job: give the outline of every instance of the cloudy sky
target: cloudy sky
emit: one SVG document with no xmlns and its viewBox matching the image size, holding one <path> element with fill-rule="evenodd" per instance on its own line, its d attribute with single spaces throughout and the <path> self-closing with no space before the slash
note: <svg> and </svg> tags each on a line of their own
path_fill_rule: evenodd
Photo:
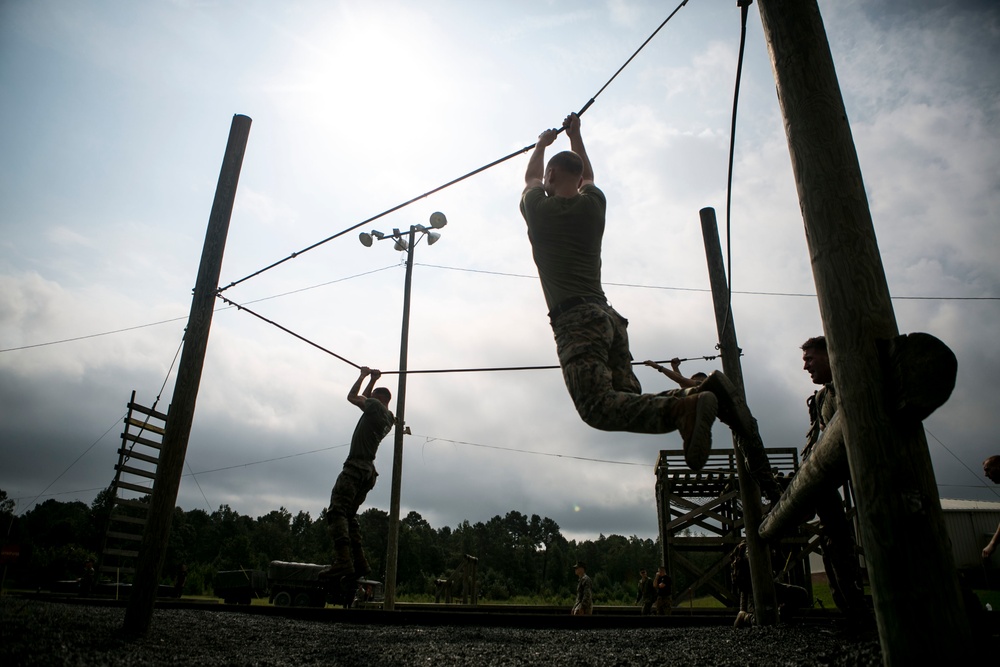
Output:
<svg viewBox="0 0 1000 667">
<path fill-rule="evenodd" d="M 223 286 L 523 147 L 595 95 L 677 5 L 649 1 L 244 2 L 184 0 L 145 2 L 0 2 L 0 485 L 23 511 L 48 498 L 89 501 L 112 479 L 125 405 L 134 389 L 141 404 L 167 407 L 208 217 L 233 114 L 253 119 L 222 271 Z M 995 430 L 1000 353 L 991 341 L 1000 319 L 1000 68 L 1000 10 L 993 1 L 820 1 L 858 152 L 900 332 L 931 332 L 950 345 L 959 359 L 959 381 L 950 401 L 925 422 L 941 497 L 998 500 L 981 475 L 981 460 L 1000 449 Z M 403 257 L 386 241 L 365 249 L 353 231 L 233 287 L 225 295 L 346 359 L 349 364 L 221 302 L 215 315 L 178 504 L 186 509 L 230 507 L 255 517 L 280 506 L 317 515 L 326 504 L 359 412 L 344 399 L 360 365 L 397 370 L 404 277 Z M 604 246 L 604 280 L 610 301 L 627 317 L 636 360 L 712 357 L 717 339 L 698 212 L 714 206 L 724 229 L 729 132 L 740 30 L 737 3 L 697 0 L 682 8 L 583 114 L 583 133 L 610 211 Z M 556 369 L 412 374 L 407 389 L 402 511 L 418 510 L 435 528 L 513 511 L 552 517 L 570 538 L 656 534 L 652 468 L 659 450 L 679 448 L 680 437 L 603 433 L 580 422 Z M 734 312 L 750 405 L 769 447 L 801 447 L 807 426 L 805 399 L 813 391 L 797 346 L 822 330 L 788 152 L 757 8 L 750 9 L 735 158 L 731 245 Z M 415 248 L 409 354 L 411 371 L 555 365 L 554 345 L 518 205 L 527 156 L 519 156 L 377 220 L 363 230 L 407 228 L 442 210 L 449 220 L 439 243 Z M 367 505 L 389 510 L 392 436 L 376 460 L 382 476 Z M 668 379 L 642 367 L 638 375 L 649 392 L 670 388 Z M 686 361 L 685 373 L 720 368 L 716 361 Z M 725 427 L 716 425 L 715 442 L 730 447 Z"/>
</svg>

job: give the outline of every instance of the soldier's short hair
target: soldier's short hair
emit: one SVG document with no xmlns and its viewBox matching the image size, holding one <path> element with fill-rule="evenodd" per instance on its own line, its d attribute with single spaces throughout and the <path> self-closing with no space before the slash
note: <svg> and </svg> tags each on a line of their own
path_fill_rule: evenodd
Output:
<svg viewBox="0 0 1000 667">
<path fill-rule="evenodd" d="M 583 160 L 578 154 L 571 151 L 563 151 L 554 155 L 549 161 L 548 166 L 556 168 L 569 174 L 575 176 L 580 176 L 583 172 Z"/>
<path fill-rule="evenodd" d="M 803 351 L 811 350 L 823 352 L 827 352 L 827 345 L 825 336 L 819 336 L 810 338 L 803 343 L 801 347 Z"/>
</svg>

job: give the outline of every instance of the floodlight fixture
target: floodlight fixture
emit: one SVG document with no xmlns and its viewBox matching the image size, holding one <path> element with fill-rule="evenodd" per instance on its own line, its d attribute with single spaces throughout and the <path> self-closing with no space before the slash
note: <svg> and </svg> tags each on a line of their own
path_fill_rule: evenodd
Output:
<svg viewBox="0 0 1000 667">
<path fill-rule="evenodd" d="M 427 240 L 428 245 L 432 245 L 438 241 L 441 237 L 440 233 L 429 231 L 427 233 L 428 242 Z"/>
<path fill-rule="evenodd" d="M 445 215 L 441 212 L 435 212 L 430 215 L 430 223 L 433 228 L 438 229 L 442 228 L 447 225 L 447 220 Z"/>
<path fill-rule="evenodd" d="M 408 247 L 408 243 L 405 239 L 401 238 L 397 238 L 396 242 L 394 245 L 394 249 L 401 252 L 406 251 Z"/>
<path fill-rule="evenodd" d="M 371 234 L 362 231 L 359 235 L 359 239 L 362 244 L 366 247 L 371 247 L 373 243 L 373 239 Z"/>
</svg>

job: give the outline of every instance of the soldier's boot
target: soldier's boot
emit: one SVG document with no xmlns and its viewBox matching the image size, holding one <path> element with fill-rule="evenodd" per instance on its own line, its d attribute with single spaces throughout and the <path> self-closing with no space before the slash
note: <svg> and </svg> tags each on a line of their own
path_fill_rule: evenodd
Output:
<svg viewBox="0 0 1000 667">
<path fill-rule="evenodd" d="M 352 543 L 352 549 L 354 573 L 357 577 L 361 578 L 367 576 L 371 571 L 370 566 L 366 558 L 364 550 L 360 542 Z"/>
<path fill-rule="evenodd" d="M 330 567 L 323 570 L 318 574 L 320 578 L 328 579 L 351 574 L 355 571 L 349 543 L 344 542 L 335 544 L 333 562 Z"/>
<path fill-rule="evenodd" d="M 670 412 L 673 422 L 682 437 L 685 461 L 691 470 L 696 471 L 701 470 L 705 464 L 711 451 L 711 431 L 718 408 L 718 402 L 713 394 L 707 392 L 676 399 L 671 405 Z"/>
<path fill-rule="evenodd" d="M 756 430 L 754 421 L 749 409 L 738 390 L 726 376 L 719 371 L 714 371 L 695 389 L 697 393 L 710 392 L 718 399 L 718 418 L 740 436 L 751 439 L 754 437 Z"/>
</svg>

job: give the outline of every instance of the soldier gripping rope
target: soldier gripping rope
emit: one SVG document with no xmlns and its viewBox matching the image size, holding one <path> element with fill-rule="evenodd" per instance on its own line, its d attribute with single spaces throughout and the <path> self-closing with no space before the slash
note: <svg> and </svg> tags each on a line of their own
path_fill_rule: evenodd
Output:
<svg viewBox="0 0 1000 667">
<path fill-rule="evenodd" d="M 754 428 L 745 404 L 733 404 L 732 384 L 717 372 L 689 394 L 644 394 L 633 370 L 627 332 L 628 321 L 607 303 L 601 282 L 601 247 L 605 227 L 606 195 L 594 184 L 594 172 L 583 143 L 579 115 L 569 114 L 563 122 L 572 149 L 555 154 L 545 166 L 545 149 L 554 142 L 561 130 L 549 129 L 542 132 L 529 159 L 520 205 L 549 314 L 565 384 L 580 416 L 588 425 L 601 430 L 659 434 L 678 430 L 682 437 L 686 463 L 693 471 L 702 469 L 711 451 L 711 428 L 719 411 L 732 415 L 730 426 L 743 432 Z"/>
<path fill-rule="evenodd" d="M 357 513 L 367 494 L 375 485 L 377 477 L 374 461 L 380 443 L 393 426 L 394 418 L 388 407 L 392 394 L 386 387 L 373 387 L 381 375 L 380 371 L 362 367 L 359 376 L 347 396 L 347 400 L 363 411 L 353 434 L 349 454 L 332 490 L 330 505 L 325 516 L 334 544 L 333 564 L 321 574 L 325 579 L 353 574 L 359 577 L 367 575 L 370 569 L 364 553 Z M 362 382 L 370 375 L 370 379 L 365 391 L 359 394 Z"/>
</svg>

